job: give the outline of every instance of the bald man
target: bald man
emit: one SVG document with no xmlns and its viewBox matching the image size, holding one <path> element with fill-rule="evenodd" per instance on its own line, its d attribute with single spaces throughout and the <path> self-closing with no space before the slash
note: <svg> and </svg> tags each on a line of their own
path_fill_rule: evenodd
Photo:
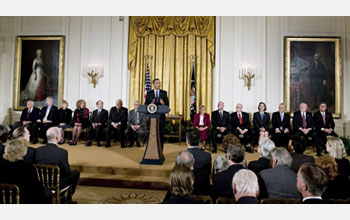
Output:
<svg viewBox="0 0 350 220">
<path fill-rule="evenodd" d="M 29 131 L 30 133 L 30 139 L 32 144 L 34 144 L 38 143 L 38 124 L 37 120 L 39 119 L 40 115 L 40 109 L 34 106 L 34 102 L 32 100 L 28 100 L 26 104 L 26 108 L 23 110 L 20 118 L 21 124 L 21 126 L 25 126 Z"/>
<path fill-rule="evenodd" d="M 65 149 L 59 148 L 57 144 L 61 141 L 61 133 L 59 127 L 52 127 L 47 130 L 46 134 L 48 142 L 46 145 L 38 148 L 35 153 L 35 163 L 38 164 L 57 165 L 60 169 L 60 190 L 72 184 L 72 194 L 74 194 L 77 185 L 80 177 L 80 172 L 76 170 L 71 170 L 68 161 L 68 153 Z"/>
<path fill-rule="evenodd" d="M 219 133 L 222 136 L 224 136 L 228 134 L 229 133 L 230 125 L 230 116 L 228 112 L 226 111 L 224 111 L 224 103 L 223 101 L 219 101 L 218 104 L 218 110 L 212 112 L 211 119 L 212 117 L 212 137 L 213 149 L 213 153 L 217 153 L 217 137 Z"/>
</svg>

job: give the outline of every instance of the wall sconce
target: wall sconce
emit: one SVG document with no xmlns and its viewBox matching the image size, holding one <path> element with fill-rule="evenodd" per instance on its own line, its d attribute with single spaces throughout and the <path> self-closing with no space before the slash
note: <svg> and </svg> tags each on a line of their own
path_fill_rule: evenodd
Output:
<svg viewBox="0 0 350 220">
<path fill-rule="evenodd" d="M 97 80 L 98 78 L 102 77 L 102 72 L 101 74 L 102 69 L 101 67 L 97 65 L 97 66 L 92 64 L 88 66 L 88 70 L 87 74 L 90 78 L 91 82 L 92 83 L 94 88 L 96 88 Z"/>
<path fill-rule="evenodd" d="M 244 80 L 245 81 L 248 88 L 248 91 L 250 91 L 251 85 L 251 81 L 255 76 L 256 70 L 254 66 L 244 66 L 239 69 L 239 78 Z"/>
</svg>

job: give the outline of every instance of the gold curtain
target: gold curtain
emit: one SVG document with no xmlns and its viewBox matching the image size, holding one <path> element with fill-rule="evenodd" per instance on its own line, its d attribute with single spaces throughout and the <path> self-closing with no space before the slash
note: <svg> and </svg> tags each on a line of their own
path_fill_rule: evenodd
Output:
<svg viewBox="0 0 350 220">
<path fill-rule="evenodd" d="M 129 109 L 132 109 L 134 101 L 138 100 L 144 103 L 145 78 L 147 65 L 149 63 L 151 83 L 154 78 L 159 78 L 161 81 L 161 89 L 168 91 L 170 114 L 180 114 L 184 115 L 184 120 L 190 120 L 190 98 L 192 67 L 193 62 L 195 66 L 196 82 L 197 111 L 200 105 L 205 105 L 208 113 L 212 112 L 212 79 L 215 57 L 215 17 L 192 17 L 188 16 L 178 17 L 165 16 L 161 17 L 132 17 L 130 18 L 129 37 L 129 43 L 128 66 L 130 73 Z"/>
</svg>

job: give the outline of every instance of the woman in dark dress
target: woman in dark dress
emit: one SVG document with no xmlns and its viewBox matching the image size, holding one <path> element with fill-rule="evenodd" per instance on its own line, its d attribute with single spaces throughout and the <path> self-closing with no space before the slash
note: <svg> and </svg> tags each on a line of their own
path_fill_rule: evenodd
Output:
<svg viewBox="0 0 350 220">
<path fill-rule="evenodd" d="M 5 152 L 3 156 L 3 160 L 0 161 L 0 182 L 8 184 L 15 184 L 19 188 L 20 194 L 20 204 L 39 204 L 50 203 L 51 199 L 48 190 L 46 193 L 42 185 L 38 180 L 35 169 L 32 164 L 28 163 L 22 159 L 27 152 L 27 142 L 24 138 L 19 138 L 9 142 L 5 149 Z"/>
<path fill-rule="evenodd" d="M 329 156 L 335 159 L 338 165 L 338 173 L 341 174 L 348 176 L 350 176 L 350 164 L 348 159 L 346 159 L 347 154 L 343 143 L 341 139 L 337 137 L 329 136 L 327 138 L 326 149 L 329 154 Z"/>
<path fill-rule="evenodd" d="M 269 113 L 266 113 L 266 105 L 264 102 L 260 102 L 258 106 L 258 110 L 260 111 L 254 113 L 253 117 L 254 131 L 254 144 L 257 145 L 259 140 L 259 137 L 262 138 L 266 137 L 267 138 L 269 134 L 270 118 L 270 117 Z"/>
<path fill-rule="evenodd" d="M 90 109 L 86 108 L 86 102 L 83 100 L 78 100 L 76 104 L 77 109 L 74 111 L 73 122 L 72 121 L 74 128 L 73 126 L 72 139 L 69 145 L 76 145 L 79 139 L 81 133 L 83 128 L 84 129 L 87 128 L 89 125 L 89 110 Z"/>
<path fill-rule="evenodd" d="M 188 167 L 182 164 L 177 164 L 175 166 L 170 174 L 169 179 L 169 184 L 171 195 L 171 197 L 167 200 L 163 201 L 163 204 L 195 204 L 199 202 L 197 202 L 193 200 L 189 197 L 193 190 L 194 178 L 193 172 L 192 172 L 191 168 Z"/>
<path fill-rule="evenodd" d="M 346 199 L 350 198 L 350 178 L 342 174 L 338 174 L 338 165 L 334 158 L 332 158 L 329 156 L 323 156 L 321 157 L 316 158 L 316 163 L 327 175 L 329 179 L 328 184 L 326 191 L 322 194 L 322 198 L 325 199 Z"/>
<path fill-rule="evenodd" d="M 61 135 L 62 139 L 60 143 L 58 144 L 62 144 L 65 142 L 64 135 L 64 130 L 70 127 L 71 126 L 72 118 L 72 110 L 68 108 L 68 103 L 65 99 L 64 101 L 63 99 L 61 107 L 58 111 L 58 120 L 59 126 L 58 126 L 61 130 Z"/>
</svg>

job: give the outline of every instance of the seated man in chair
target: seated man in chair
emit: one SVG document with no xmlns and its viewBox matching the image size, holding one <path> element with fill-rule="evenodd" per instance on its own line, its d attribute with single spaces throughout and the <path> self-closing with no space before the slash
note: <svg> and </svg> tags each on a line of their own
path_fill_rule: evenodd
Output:
<svg viewBox="0 0 350 220">
<path fill-rule="evenodd" d="M 218 104 L 218 110 L 212 112 L 211 119 L 212 117 L 212 139 L 213 149 L 213 153 L 217 153 L 217 138 L 218 134 L 222 135 L 223 136 L 228 134 L 229 133 L 230 123 L 230 116 L 228 112 L 223 110 L 224 108 L 224 103 L 223 101 L 219 101 Z"/>
<path fill-rule="evenodd" d="M 20 118 L 21 124 L 20 126 L 25 126 L 28 130 L 30 133 L 31 140 L 32 144 L 34 144 L 38 143 L 38 125 L 37 120 L 39 119 L 40 115 L 40 109 L 34 106 L 34 102 L 32 100 L 28 100 L 26 104 L 26 108 L 23 110 Z"/>
<path fill-rule="evenodd" d="M 134 105 L 134 109 L 129 112 L 128 120 L 127 124 L 127 128 L 125 131 L 127 137 L 129 141 L 129 147 L 132 147 L 134 143 L 134 136 L 136 136 L 136 143 L 137 147 L 140 147 L 141 138 L 146 134 L 147 128 L 147 122 L 146 115 L 145 113 L 141 113 L 138 111 L 139 101 L 135 101 Z"/>
<path fill-rule="evenodd" d="M 91 124 L 88 130 L 88 141 L 86 146 L 91 146 L 92 144 L 92 140 L 93 136 L 95 136 L 97 144 L 97 148 L 101 146 L 100 142 L 103 130 L 107 127 L 106 126 L 108 118 L 108 111 L 102 108 L 104 104 L 102 100 L 100 100 L 96 102 L 97 109 L 93 111 L 91 119 Z"/>
</svg>

